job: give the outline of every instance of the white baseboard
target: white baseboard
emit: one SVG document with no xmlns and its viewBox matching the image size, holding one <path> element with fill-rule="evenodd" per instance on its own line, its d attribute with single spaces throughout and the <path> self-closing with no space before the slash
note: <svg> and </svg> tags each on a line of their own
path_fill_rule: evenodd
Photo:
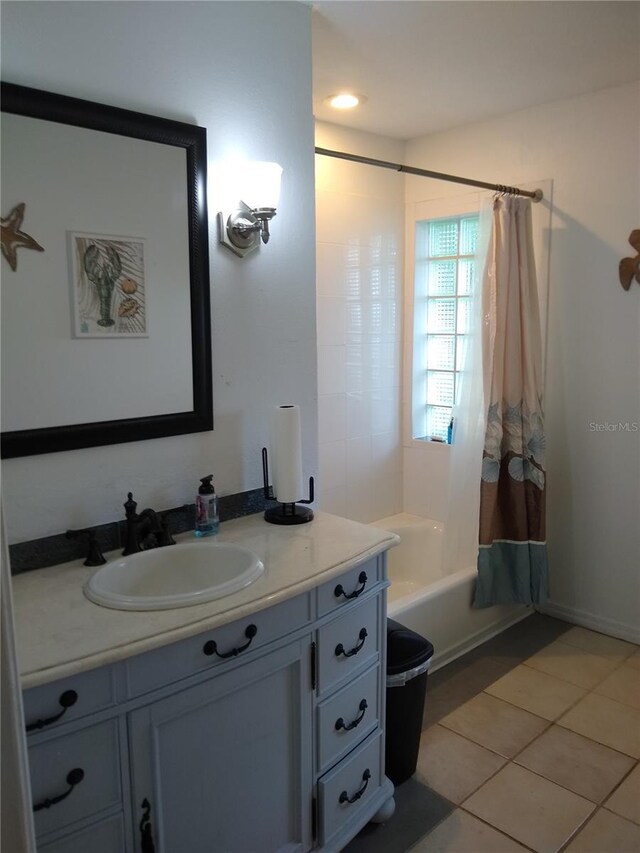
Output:
<svg viewBox="0 0 640 853">
<path fill-rule="evenodd" d="M 540 612 L 595 631 L 640 645 L 640 627 L 615 620 L 610 619 L 585 611 L 548 601 L 543 605 L 535 607 Z"/>
</svg>

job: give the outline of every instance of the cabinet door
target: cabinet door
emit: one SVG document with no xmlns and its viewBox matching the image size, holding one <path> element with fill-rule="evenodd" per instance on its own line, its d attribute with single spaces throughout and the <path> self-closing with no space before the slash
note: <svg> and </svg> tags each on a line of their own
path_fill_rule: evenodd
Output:
<svg viewBox="0 0 640 853">
<path fill-rule="evenodd" d="M 125 842 L 124 822 L 121 813 L 78 832 L 66 836 L 62 839 L 47 845 L 38 845 L 38 853 L 88 853 L 114 853 L 128 849 Z"/>
<path fill-rule="evenodd" d="M 131 713 L 129 719 L 133 784 L 132 788 L 136 851 L 145 851 L 142 828 L 152 832 L 156 853 L 259 853 L 305 851 L 312 847 L 310 822 L 312 790 L 311 697 L 309 666 L 310 639 L 299 640 L 249 663 Z"/>
</svg>

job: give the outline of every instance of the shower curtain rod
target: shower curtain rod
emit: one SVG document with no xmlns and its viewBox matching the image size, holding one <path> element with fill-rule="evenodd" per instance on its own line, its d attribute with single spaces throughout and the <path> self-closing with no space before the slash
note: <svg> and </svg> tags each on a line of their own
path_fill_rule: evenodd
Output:
<svg viewBox="0 0 640 853">
<path fill-rule="evenodd" d="M 541 201 L 543 197 L 543 191 L 539 189 L 529 191 L 504 185 L 485 182 L 419 168 L 389 162 L 324 148 L 316 147 L 314 152 L 318 154 L 389 169 L 404 173 L 483 188 L 509 194 L 530 197 L 535 202 Z"/>
</svg>

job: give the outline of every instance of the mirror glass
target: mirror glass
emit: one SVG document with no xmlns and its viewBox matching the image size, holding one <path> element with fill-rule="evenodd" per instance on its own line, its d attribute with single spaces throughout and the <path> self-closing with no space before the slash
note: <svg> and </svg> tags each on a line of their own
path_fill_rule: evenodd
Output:
<svg viewBox="0 0 640 853">
<path fill-rule="evenodd" d="M 212 429 L 210 325 L 206 206 L 206 131 L 198 127 L 3 83 L 2 92 L 2 221 L 3 225 L 2 350 L 2 456 L 18 456 Z"/>
</svg>

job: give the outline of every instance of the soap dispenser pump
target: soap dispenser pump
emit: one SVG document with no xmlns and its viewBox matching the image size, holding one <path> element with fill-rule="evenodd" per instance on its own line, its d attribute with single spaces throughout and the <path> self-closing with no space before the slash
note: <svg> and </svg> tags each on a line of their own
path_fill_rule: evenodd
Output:
<svg viewBox="0 0 640 853">
<path fill-rule="evenodd" d="M 217 505 L 217 496 L 212 482 L 213 476 L 212 474 L 202 478 L 196 499 L 196 510 L 195 535 L 201 537 L 218 534 L 219 530 L 219 519 Z"/>
</svg>

